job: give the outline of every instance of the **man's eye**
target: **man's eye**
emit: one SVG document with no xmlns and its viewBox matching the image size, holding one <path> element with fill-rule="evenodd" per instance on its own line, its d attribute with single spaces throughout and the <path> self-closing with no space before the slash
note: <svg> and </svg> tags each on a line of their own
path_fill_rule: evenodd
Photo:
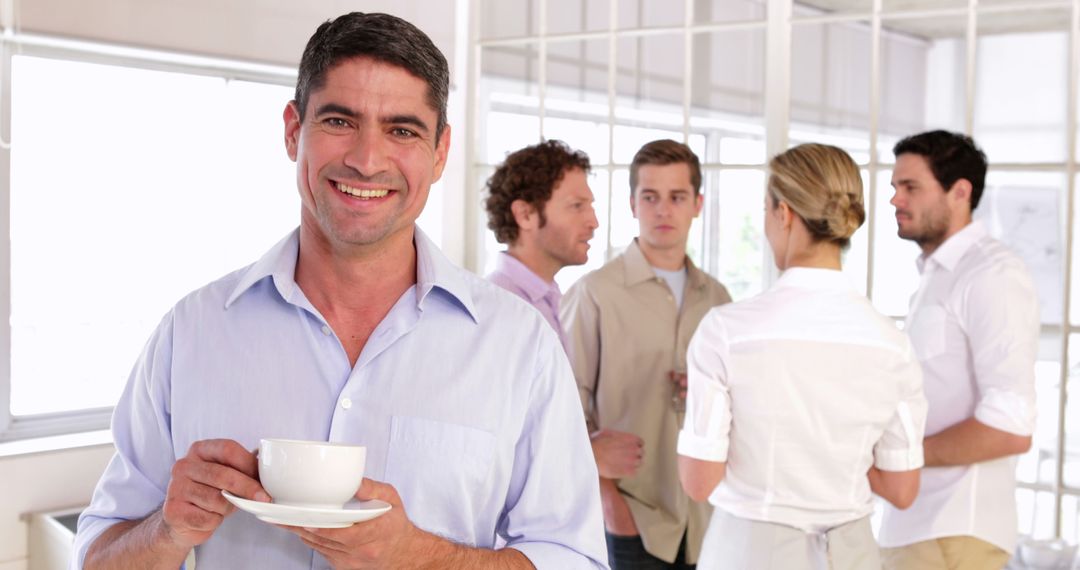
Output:
<svg viewBox="0 0 1080 570">
<path fill-rule="evenodd" d="M 344 119 L 337 117 L 330 117 L 323 120 L 324 124 L 332 128 L 345 128 L 348 126 L 348 122 Z"/>
<path fill-rule="evenodd" d="M 412 138 L 417 136 L 416 132 L 405 128 L 397 127 L 392 129 L 392 135 L 402 138 Z"/>
</svg>

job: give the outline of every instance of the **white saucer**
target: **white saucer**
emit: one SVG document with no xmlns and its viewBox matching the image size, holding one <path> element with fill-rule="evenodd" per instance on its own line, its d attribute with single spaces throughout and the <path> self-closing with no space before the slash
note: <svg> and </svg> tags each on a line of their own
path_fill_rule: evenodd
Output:
<svg viewBox="0 0 1080 570">
<path fill-rule="evenodd" d="M 340 509 L 304 507 L 261 502 L 238 497 L 222 489 L 222 495 L 237 508 L 254 515 L 259 519 L 268 523 L 311 528 L 341 528 L 348 527 L 355 523 L 373 519 L 391 510 L 392 506 L 388 503 L 379 500 L 351 501 Z"/>
</svg>

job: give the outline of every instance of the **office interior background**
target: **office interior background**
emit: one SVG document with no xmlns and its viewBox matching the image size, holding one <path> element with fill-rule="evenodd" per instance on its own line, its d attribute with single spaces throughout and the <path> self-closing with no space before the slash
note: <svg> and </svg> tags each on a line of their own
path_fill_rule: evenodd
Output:
<svg viewBox="0 0 1080 570">
<path fill-rule="evenodd" d="M 975 215 L 1028 262 L 1037 284 L 1043 320 L 1037 375 L 1039 422 L 1032 449 L 1018 461 L 1020 533 L 1040 538 L 1080 539 L 1080 399 L 1067 397 L 1080 389 L 1080 305 L 1076 206 L 1080 0 L 453 0 L 292 2 L 287 0 L 0 0 L 0 188 L 0 235 L 11 236 L 0 250 L 0 313 L 9 325 L 0 328 L 0 570 L 27 569 L 27 513 L 85 504 L 110 453 L 108 415 L 146 338 L 175 300 L 203 284 L 251 262 L 298 223 L 294 167 L 284 153 L 281 113 L 290 97 L 303 44 L 319 22 L 349 10 L 385 11 L 407 18 L 430 35 L 451 61 L 451 157 L 445 176 L 433 189 L 419 224 L 457 263 L 487 274 L 498 250 L 481 205 L 484 182 L 506 153 L 545 138 L 559 138 L 589 154 L 595 169 L 590 179 L 600 222 L 587 265 L 559 273 L 562 288 L 620 252 L 637 234 L 628 199 L 628 164 L 639 145 L 659 137 L 686 141 L 703 160 L 706 206 L 692 229 L 689 255 L 741 300 L 760 291 L 777 277 L 761 230 L 767 158 L 795 143 L 824 142 L 845 148 L 862 167 L 869 218 L 845 256 L 845 273 L 878 309 L 901 323 L 918 280 L 915 245 L 898 239 L 890 201 L 891 145 L 907 134 L 938 127 L 972 134 L 991 160 L 986 194 Z"/>
</svg>

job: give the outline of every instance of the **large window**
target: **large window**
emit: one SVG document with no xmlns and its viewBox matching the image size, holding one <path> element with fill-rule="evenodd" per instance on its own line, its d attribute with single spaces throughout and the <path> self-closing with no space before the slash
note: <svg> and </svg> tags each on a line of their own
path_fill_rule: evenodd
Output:
<svg viewBox="0 0 1080 570">
<path fill-rule="evenodd" d="M 1077 91 L 1080 0 L 1026 2 L 1015 0 L 698 0 L 472 0 L 478 23 L 472 33 L 475 120 L 470 140 L 474 204 L 479 204 L 485 179 L 506 153 L 545 138 L 558 138 L 589 153 L 597 170 L 592 182 L 600 225 L 587 266 L 558 274 L 563 287 L 619 252 L 637 232 L 628 207 L 627 165 L 641 143 L 664 136 L 687 142 L 703 159 L 707 208 L 693 230 L 689 254 L 741 299 L 763 289 L 775 276 L 761 229 L 766 155 L 805 141 L 825 142 L 847 149 L 863 169 L 869 217 L 845 257 L 845 271 L 878 309 L 902 322 L 918 280 L 915 245 L 898 238 L 891 205 L 892 144 L 906 135 L 936 127 L 973 134 L 992 162 L 986 193 L 975 215 L 1026 260 L 1037 283 L 1043 323 L 1037 375 L 1039 422 L 1033 447 L 1018 463 L 1020 532 L 1038 537 L 1080 538 L 1080 405 L 1065 396 L 1080 389 L 1080 313 L 1073 238 L 1076 229 Z M 478 271 L 489 271 L 498 245 L 484 228 L 482 214 L 472 236 Z"/>
<path fill-rule="evenodd" d="M 296 74 L 289 69 L 163 53 L 138 51 L 38 37 L 31 45 L 8 44 L 3 69 L 9 76 L 10 98 L 3 122 L 10 125 L 7 167 L 9 214 L 0 225 L 10 232 L 10 257 L 5 270 L 10 286 L 10 338 L 10 350 L 0 350 L 0 440 L 105 428 L 111 411 L 147 338 L 173 304 L 192 290 L 251 263 L 300 223 L 295 167 L 285 153 L 282 112 L 291 97 Z M 420 222 L 437 243 L 442 239 L 437 189 Z"/>
</svg>

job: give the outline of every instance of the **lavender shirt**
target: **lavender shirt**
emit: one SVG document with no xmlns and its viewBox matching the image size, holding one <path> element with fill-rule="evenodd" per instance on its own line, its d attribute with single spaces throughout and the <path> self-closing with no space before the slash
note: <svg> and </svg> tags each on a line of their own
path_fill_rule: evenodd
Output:
<svg viewBox="0 0 1080 570">
<path fill-rule="evenodd" d="M 501 252 L 498 256 L 495 271 L 486 277 L 491 282 L 517 295 L 534 306 L 555 330 L 568 357 L 571 349 L 564 331 L 559 320 L 559 307 L 562 294 L 556 282 L 546 282 L 519 260 L 505 252 Z"/>
</svg>

